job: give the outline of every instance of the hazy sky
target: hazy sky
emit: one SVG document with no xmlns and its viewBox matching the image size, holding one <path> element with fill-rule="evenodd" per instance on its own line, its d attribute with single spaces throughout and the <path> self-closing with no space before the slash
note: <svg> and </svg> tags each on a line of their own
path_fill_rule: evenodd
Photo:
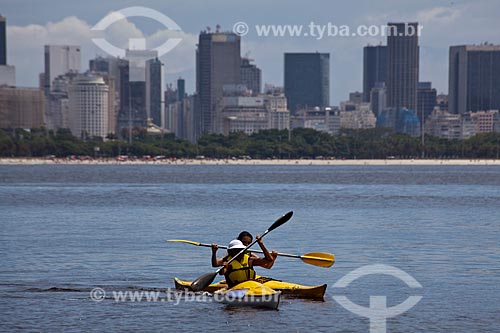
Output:
<svg viewBox="0 0 500 333">
<path fill-rule="evenodd" d="M 336 105 L 341 101 L 348 99 L 348 92 L 362 90 L 362 75 L 363 45 L 386 43 L 386 37 L 332 37 L 324 36 L 321 40 L 314 37 L 265 37 L 257 35 L 255 25 L 302 25 L 308 30 L 311 22 L 318 25 L 347 25 L 352 33 L 360 25 L 383 25 L 389 22 L 418 21 L 423 27 L 419 41 L 420 47 L 420 81 L 431 81 L 438 92 L 448 92 L 448 50 L 450 45 L 489 43 L 500 44 L 500 0 L 445 1 L 417 0 L 371 0 L 327 1 L 255 0 L 251 1 L 139 0 L 120 1 L 116 0 L 0 0 L 0 14 L 7 17 L 8 29 L 8 63 L 16 66 L 18 86 L 38 86 L 38 73 L 43 72 L 43 44 L 69 44 L 82 46 L 82 69 L 88 69 L 88 60 L 98 54 L 105 55 L 91 40 L 97 34 L 89 29 L 110 12 L 133 6 L 142 6 L 154 9 L 166 15 L 181 27 L 182 33 L 174 34 L 182 38 L 182 42 L 173 50 L 160 58 L 165 64 L 167 82 L 173 82 L 180 76 L 186 79 L 188 93 L 193 92 L 195 84 L 195 50 L 199 31 L 210 25 L 214 30 L 217 23 L 225 30 L 231 30 L 236 22 L 245 22 L 250 28 L 248 35 L 242 37 L 242 55 L 247 53 L 263 71 L 263 82 L 283 86 L 283 52 L 330 52 L 331 104 Z M 132 17 L 117 22 L 109 27 L 105 35 L 115 46 L 126 47 L 129 38 L 146 37 L 148 47 L 157 46 L 173 34 L 153 20 Z"/>
</svg>

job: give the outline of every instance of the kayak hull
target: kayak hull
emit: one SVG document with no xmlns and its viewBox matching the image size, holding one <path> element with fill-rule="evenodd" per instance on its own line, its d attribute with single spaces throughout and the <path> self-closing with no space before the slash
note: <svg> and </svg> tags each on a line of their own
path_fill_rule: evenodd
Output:
<svg viewBox="0 0 500 333">
<path fill-rule="evenodd" d="M 276 280 L 259 276 L 256 281 L 261 283 L 267 287 L 280 292 L 287 297 L 319 300 L 323 301 L 327 286 L 326 284 L 316 286 L 308 286 Z M 224 288 L 228 288 L 224 280 L 219 282 L 210 284 L 204 291 L 212 293 Z M 191 290 L 191 281 L 187 281 L 174 278 L 175 287 L 179 290 Z"/>
<path fill-rule="evenodd" d="M 225 288 L 220 289 L 214 292 L 213 295 L 215 301 L 234 306 L 248 306 L 262 308 L 267 308 L 277 310 L 280 302 L 281 293 L 280 291 L 276 291 L 260 283 L 253 280 L 249 280 L 241 283 L 229 289 Z"/>
</svg>

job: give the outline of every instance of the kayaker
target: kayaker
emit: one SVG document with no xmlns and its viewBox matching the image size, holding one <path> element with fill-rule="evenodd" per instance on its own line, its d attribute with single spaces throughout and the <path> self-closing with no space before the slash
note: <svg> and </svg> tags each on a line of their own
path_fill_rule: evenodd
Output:
<svg viewBox="0 0 500 333">
<path fill-rule="evenodd" d="M 245 247 L 249 245 L 253 240 L 253 236 L 247 231 L 242 231 L 239 235 L 237 239 L 241 241 Z M 269 269 L 273 266 L 276 259 L 278 255 L 278 251 L 273 250 L 270 254 L 273 259 L 271 262 L 267 263 L 264 267 L 268 269 Z M 257 258 L 259 257 L 250 251 L 248 251 L 250 255 Z"/>
<path fill-rule="evenodd" d="M 268 263 L 273 261 L 273 259 L 264 245 L 260 236 L 256 236 L 259 245 L 264 253 L 265 257 L 263 258 L 250 256 L 250 255 L 244 252 L 229 264 L 227 263 L 232 257 L 237 255 L 246 246 L 239 240 L 234 240 L 229 243 L 228 248 L 228 256 L 223 259 L 227 260 L 221 264 L 225 267 L 220 272 L 220 274 L 225 276 L 226 282 L 230 288 L 241 282 L 253 279 L 257 276 L 254 269 L 255 266 L 265 267 Z M 217 247 L 213 247 L 213 255 L 214 257 L 217 250 Z"/>
<path fill-rule="evenodd" d="M 218 244 L 212 243 L 212 256 L 211 260 L 212 264 L 212 267 L 218 267 L 222 266 L 225 261 L 228 261 L 227 257 L 230 255 L 226 254 L 223 258 L 217 259 L 216 254 L 218 248 Z M 249 245 L 253 240 L 253 236 L 247 231 L 243 231 L 238 235 L 237 240 L 241 241 L 245 247 Z M 261 266 L 268 269 L 269 269 L 273 266 L 276 259 L 278 255 L 277 251 L 273 250 L 270 254 L 272 260 L 267 262 L 265 266 Z M 255 254 L 250 251 L 246 251 L 250 256 L 256 259 L 260 258 Z M 268 251 L 266 247 L 266 250 L 262 252 Z M 262 242 L 262 246 L 265 246 Z"/>
</svg>

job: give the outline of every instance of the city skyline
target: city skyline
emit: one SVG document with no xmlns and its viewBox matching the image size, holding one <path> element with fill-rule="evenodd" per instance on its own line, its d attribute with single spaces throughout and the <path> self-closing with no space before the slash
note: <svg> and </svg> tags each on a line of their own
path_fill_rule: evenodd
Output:
<svg viewBox="0 0 500 333">
<path fill-rule="evenodd" d="M 500 6 L 493 1 L 484 1 L 479 4 L 468 1 L 458 1 L 436 5 L 428 1 L 397 6 L 390 2 L 378 2 L 376 6 L 365 1 L 354 1 L 354 4 L 335 5 L 335 11 L 327 11 L 328 15 L 316 7 L 306 9 L 305 5 L 280 3 L 270 4 L 272 8 L 280 7 L 280 14 L 289 14 L 295 18 L 290 20 L 289 24 L 327 23 L 347 24 L 353 27 L 360 24 L 386 24 L 391 21 L 417 21 L 424 27 L 419 39 L 420 49 L 420 81 L 430 81 L 439 93 L 448 93 L 448 79 L 447 75 L 449 45 L 479 44 L 485 41 L 499 45 L 498 36 L 493 32 L 500 25 L 492 15 Z M 43 71 L 43 50 L 41 44 L 77 44 L 82 46 L 82 66 L 97 54 L 104 55 L 90 42 L 89 28 L 111 10 L 117 10 L 132 4 L 111 1 L 93 6 L 92 11 L 82 6 L 72 6 L 72 12 L 67 12 L 63 9 L 49 12 L 42 7 L 37 18 L 21 13 L 24 6 L 40 7 L 39 3 L 6 1 L 2 9 L 2 15 L 8 18 L 8 57 L 10 64 L 17 67 L 18 86 L 37 86 L 38 74 Z M 330 74 L 331 80 L 330 88 L 331 104 L 338 105 L 340 101 L 347 100 L 349 91 L 363 91 L 362 79 L 363 47 L 369 44 L 374 45 L 385 43 L 386 37 L 335 37 L 318 39 L 301 37 L 265 38 L 250 33 L 242 38 L 242 55 L 250 50 L 250 56 L 263 73 L 262 82 L 283 86 L 283 53 L 288 52 L 323 52 L 331 54 Z M 208 25 L 213 27 L 220 22 L 223 31 L 231 30 L 233 24 L 239 20 L 247 22 L 250 26 L 261 23 L 274 24 L 283 22 L 271 10 L 257 11 L 258 5 L 243 5 L 230 16 L 219 14 L 207 21 L 206 17 L 201 18 L 205 6 L 188 6 L 182 3 L 166 6 L 144 0 L 140 5 L 149 6 L 164 13 L 176 21 L 184 31 L 182 43 L 175 49 L 161 58 L 167 72 L 166 82 L 173 82 L 180 76 L 186 79 L 186 91 L 192 93 L 195 89 L 195 61 L 194 51 L 199 31 Z M 117 22 L 111 32 L 118 40 L 143 35 L 138 26 L 148 35 L 152 34 L 151 40 L 158 41 L 166 34 L 156 30 L 157 26 L 133 18 Z M 318 2 L 318 7 L 332 8 L 332 4 Z M 341 16 L 351 13 L 349 21 Z M 365 4 L 366 9 L 361 9 L 360 4 Z M 231 9 L 233 5 L 224 4 Z M 249 10 L 243 11 L 244 6 Z"/>
</svg>

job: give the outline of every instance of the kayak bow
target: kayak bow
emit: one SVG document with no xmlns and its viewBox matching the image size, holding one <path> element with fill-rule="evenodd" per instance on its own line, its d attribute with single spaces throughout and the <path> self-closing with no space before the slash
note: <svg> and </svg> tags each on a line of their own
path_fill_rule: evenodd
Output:
<svg viewBox="0 0 500 333">
<path fill-rule="evenodd" d="M 281 291 L 276 291 L 254 280 L 250 280 L 248 281 L 244 281 L 229 289 L 225 288 L 215 291 L 213 295 L 215 301 L 234 306 L 247 306 L 268 308 L 277 310 L 280 301 Z"/>
</svg>

